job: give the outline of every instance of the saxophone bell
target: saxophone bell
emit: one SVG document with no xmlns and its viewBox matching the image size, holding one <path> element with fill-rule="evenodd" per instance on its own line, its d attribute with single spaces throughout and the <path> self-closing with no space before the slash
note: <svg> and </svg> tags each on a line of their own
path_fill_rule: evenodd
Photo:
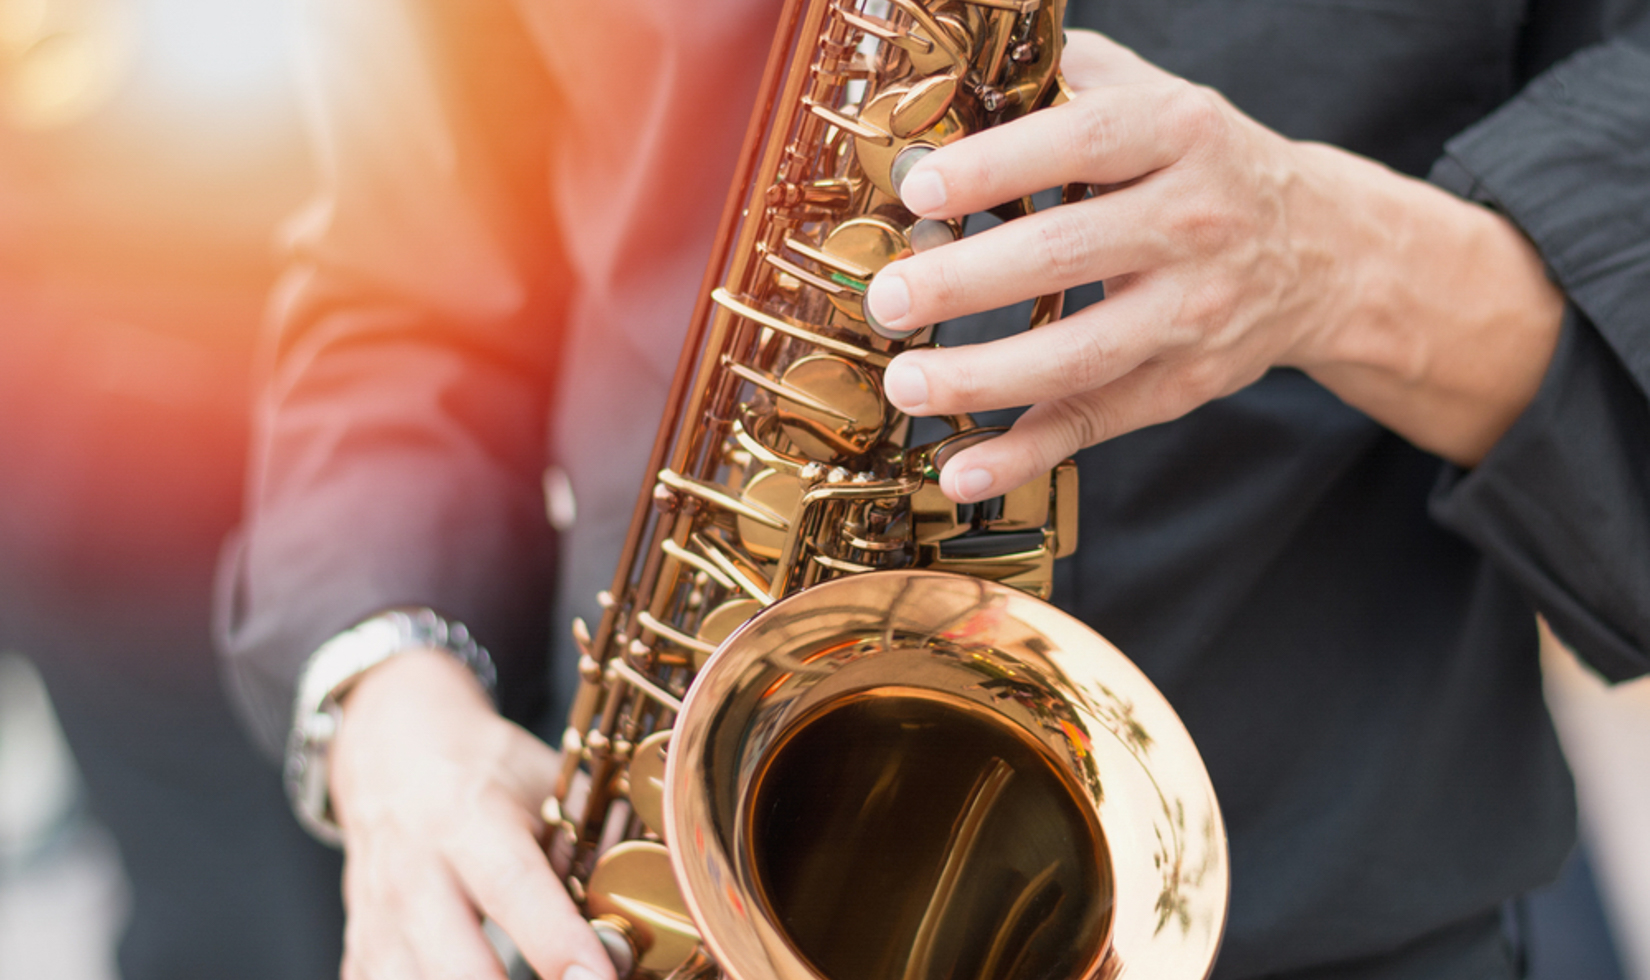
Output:
<svg viewBox="0 0 1650 980">
<path fill-rule="evenodd" d="M 735 634 L 702 670 L 675 726 L 666 777 L 666 840 L 687 910 L 703 927 L 703 941 L 728 976 L 878 980 L 1106 978 L 1126 964 L 1137 976 L 1203 977 L 1221 934 L 1225 894 L 1223 827 L 1199 759 L 1184 728 L 1136 666 L 1082 623 L 1016 588 L 948 573 L 908 570 L 845 577 L 807 589 L 766 610 Z"/>
</svg>

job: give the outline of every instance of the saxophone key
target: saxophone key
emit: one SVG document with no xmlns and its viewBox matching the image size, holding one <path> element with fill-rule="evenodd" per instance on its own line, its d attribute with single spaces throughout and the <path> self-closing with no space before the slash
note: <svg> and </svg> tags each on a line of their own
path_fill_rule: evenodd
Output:
<svg viewBox="0 0 1650 980">
<path fill-rule="evenodd" d="M 595 919 L 607 921 L 629 940 L 636 954 L 633 968 L 652 974 L 667 973 L 690 958 L 699 946 L 700 938 L 674 877 L 667 848 L 652 841 L 625 841 L 614 846 L 598 860 L 586 887 L 586 909 Z"/>
<path fill-rule="evenodd" d="M 778 514 L 791 514 L 797 511 L 802 493 L 801 484 L 795 476 L 777 470 L 763 469 L 754 474 L 743 489 L 741 499 L 759 512 Z M 782 527 L 774 527 L 770 522 L 759 520 L 747 514 L 740 514 L 734 522 L 740 544 L 751 554 L 770 561 L 779 559 L 783 551 L 790 527 L 789 521 Z"/>
<path fill-rule="evenodd" d="M 636 747 L 628 772 L 629 798 L 633 812 L 651 832 L 662 837 L 664 833 L 664 781 L 670 730 L 653 733 Z"/>
<path fill-rule="evenodd" d="M 889 424 L 889 410 L 876 379 L 862 367 L 846 359 L 831 355 L 820 354 L 803 357 L 789 366 L 781 377 L 786 387 L 804 394 L 805 400 L 781 399 L 775 410 L 780 429 L 801 454 L 843 462 L 864 455 L 883 438 Z"/>
</svg>

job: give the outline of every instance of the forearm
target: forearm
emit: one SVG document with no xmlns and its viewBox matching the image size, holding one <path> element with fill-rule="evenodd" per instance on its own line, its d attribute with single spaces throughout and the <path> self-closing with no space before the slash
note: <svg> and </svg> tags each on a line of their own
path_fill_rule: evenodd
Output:
<svg viewBox="0 0 1650 980">
<path fill-rule="evenodd" d="M 1328 236 L 1343 240 L 1335 290 L 1346 298 L 1333 323 L 1325 324 L 1291 361 L 1342 398 L 1417 445 L 1466 467 L 1476 464 L 1534 398 L 1557 344 L 1565 297 L 1547 276 L 1539 253 L 1512 223 L 1497 213 L 1333 147 L 1301 143 L 1303 213 Z"/>
</svg>

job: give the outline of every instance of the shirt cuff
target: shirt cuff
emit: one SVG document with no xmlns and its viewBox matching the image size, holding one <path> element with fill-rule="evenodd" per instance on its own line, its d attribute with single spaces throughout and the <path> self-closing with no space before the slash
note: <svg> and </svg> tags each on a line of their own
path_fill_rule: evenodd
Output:
<svg viewBox="0 0 1650 980">
<path fill-rule="evenodd" d="M 1450 141 L 1429 180 L 1458 195 L 1497 208 L 1529 235 L 1567 296 L 1584 313 L 1642 389 L 1650 390 L 1650 337 L 1645 333 L 1650 286 L 1650 239 L 1645 216 L 1650 214 L 1650 61 L 1650 50 L 1633 40 L 1622 38 L 1585 50 L 1549 70 L 1495 112 Z"/>
<path fill-rule="evenodd" d="M 1612 681 L 1626 680 L 1650 670 L 1650 444 L 1650 404 L 1586 316 L 1571 305 L 1551 364 L 1534 401 L 1477 466 L 1469 471 L 1447 465 L 1430 499 L 1433 516 L 1496 559 L 1497 566 L 1516 580 L 1560 636 Z"/>
</svg>

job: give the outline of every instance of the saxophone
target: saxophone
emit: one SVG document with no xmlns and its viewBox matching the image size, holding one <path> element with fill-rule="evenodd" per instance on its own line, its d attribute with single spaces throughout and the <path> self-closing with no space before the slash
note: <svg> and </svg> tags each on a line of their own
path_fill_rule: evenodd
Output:
<svg viewBox="0 0 1650 980">
<path fill-rule="evenodd" d="M 1068 98 L 1059 76 L 1064 0 L 788 0 L 628 538 L 598 627 L 575 622 L 581 680 L 562 745 L 564 769 L 545 811 L 553 858 L 624 979 L 906 980 L 1148 977 L 1199 980 L 1210 972 L 1224 927 L 1228 879 L 1225 831 L 1205 768 L 1182 723 L 1144 675 L 1106 640 L 1047 602 L 1054 561 L 1076 546 L 1077 498 L 1074 463 L 994 500 L 959 506 L 939 493 L 938 473 L 953 452 L 998 432 L 955 417 L 942 437 L 914 446 L 913 427 L 881 394 L 882 370 L 899 351 L 930 342 L 931 329 L 895 333 L 866 314 L 867 284 L 891 260 L 958 239 L 961 223 L 918 219 L 902 207 L 896 190 L 913 163 L 939 146 Z M 1032 326 L 1059 317 L 1060 295 L 1035 302 Z M 996 210 L 1006 220 L 1032 211 L 1029 198 Z"/>
</svg>

